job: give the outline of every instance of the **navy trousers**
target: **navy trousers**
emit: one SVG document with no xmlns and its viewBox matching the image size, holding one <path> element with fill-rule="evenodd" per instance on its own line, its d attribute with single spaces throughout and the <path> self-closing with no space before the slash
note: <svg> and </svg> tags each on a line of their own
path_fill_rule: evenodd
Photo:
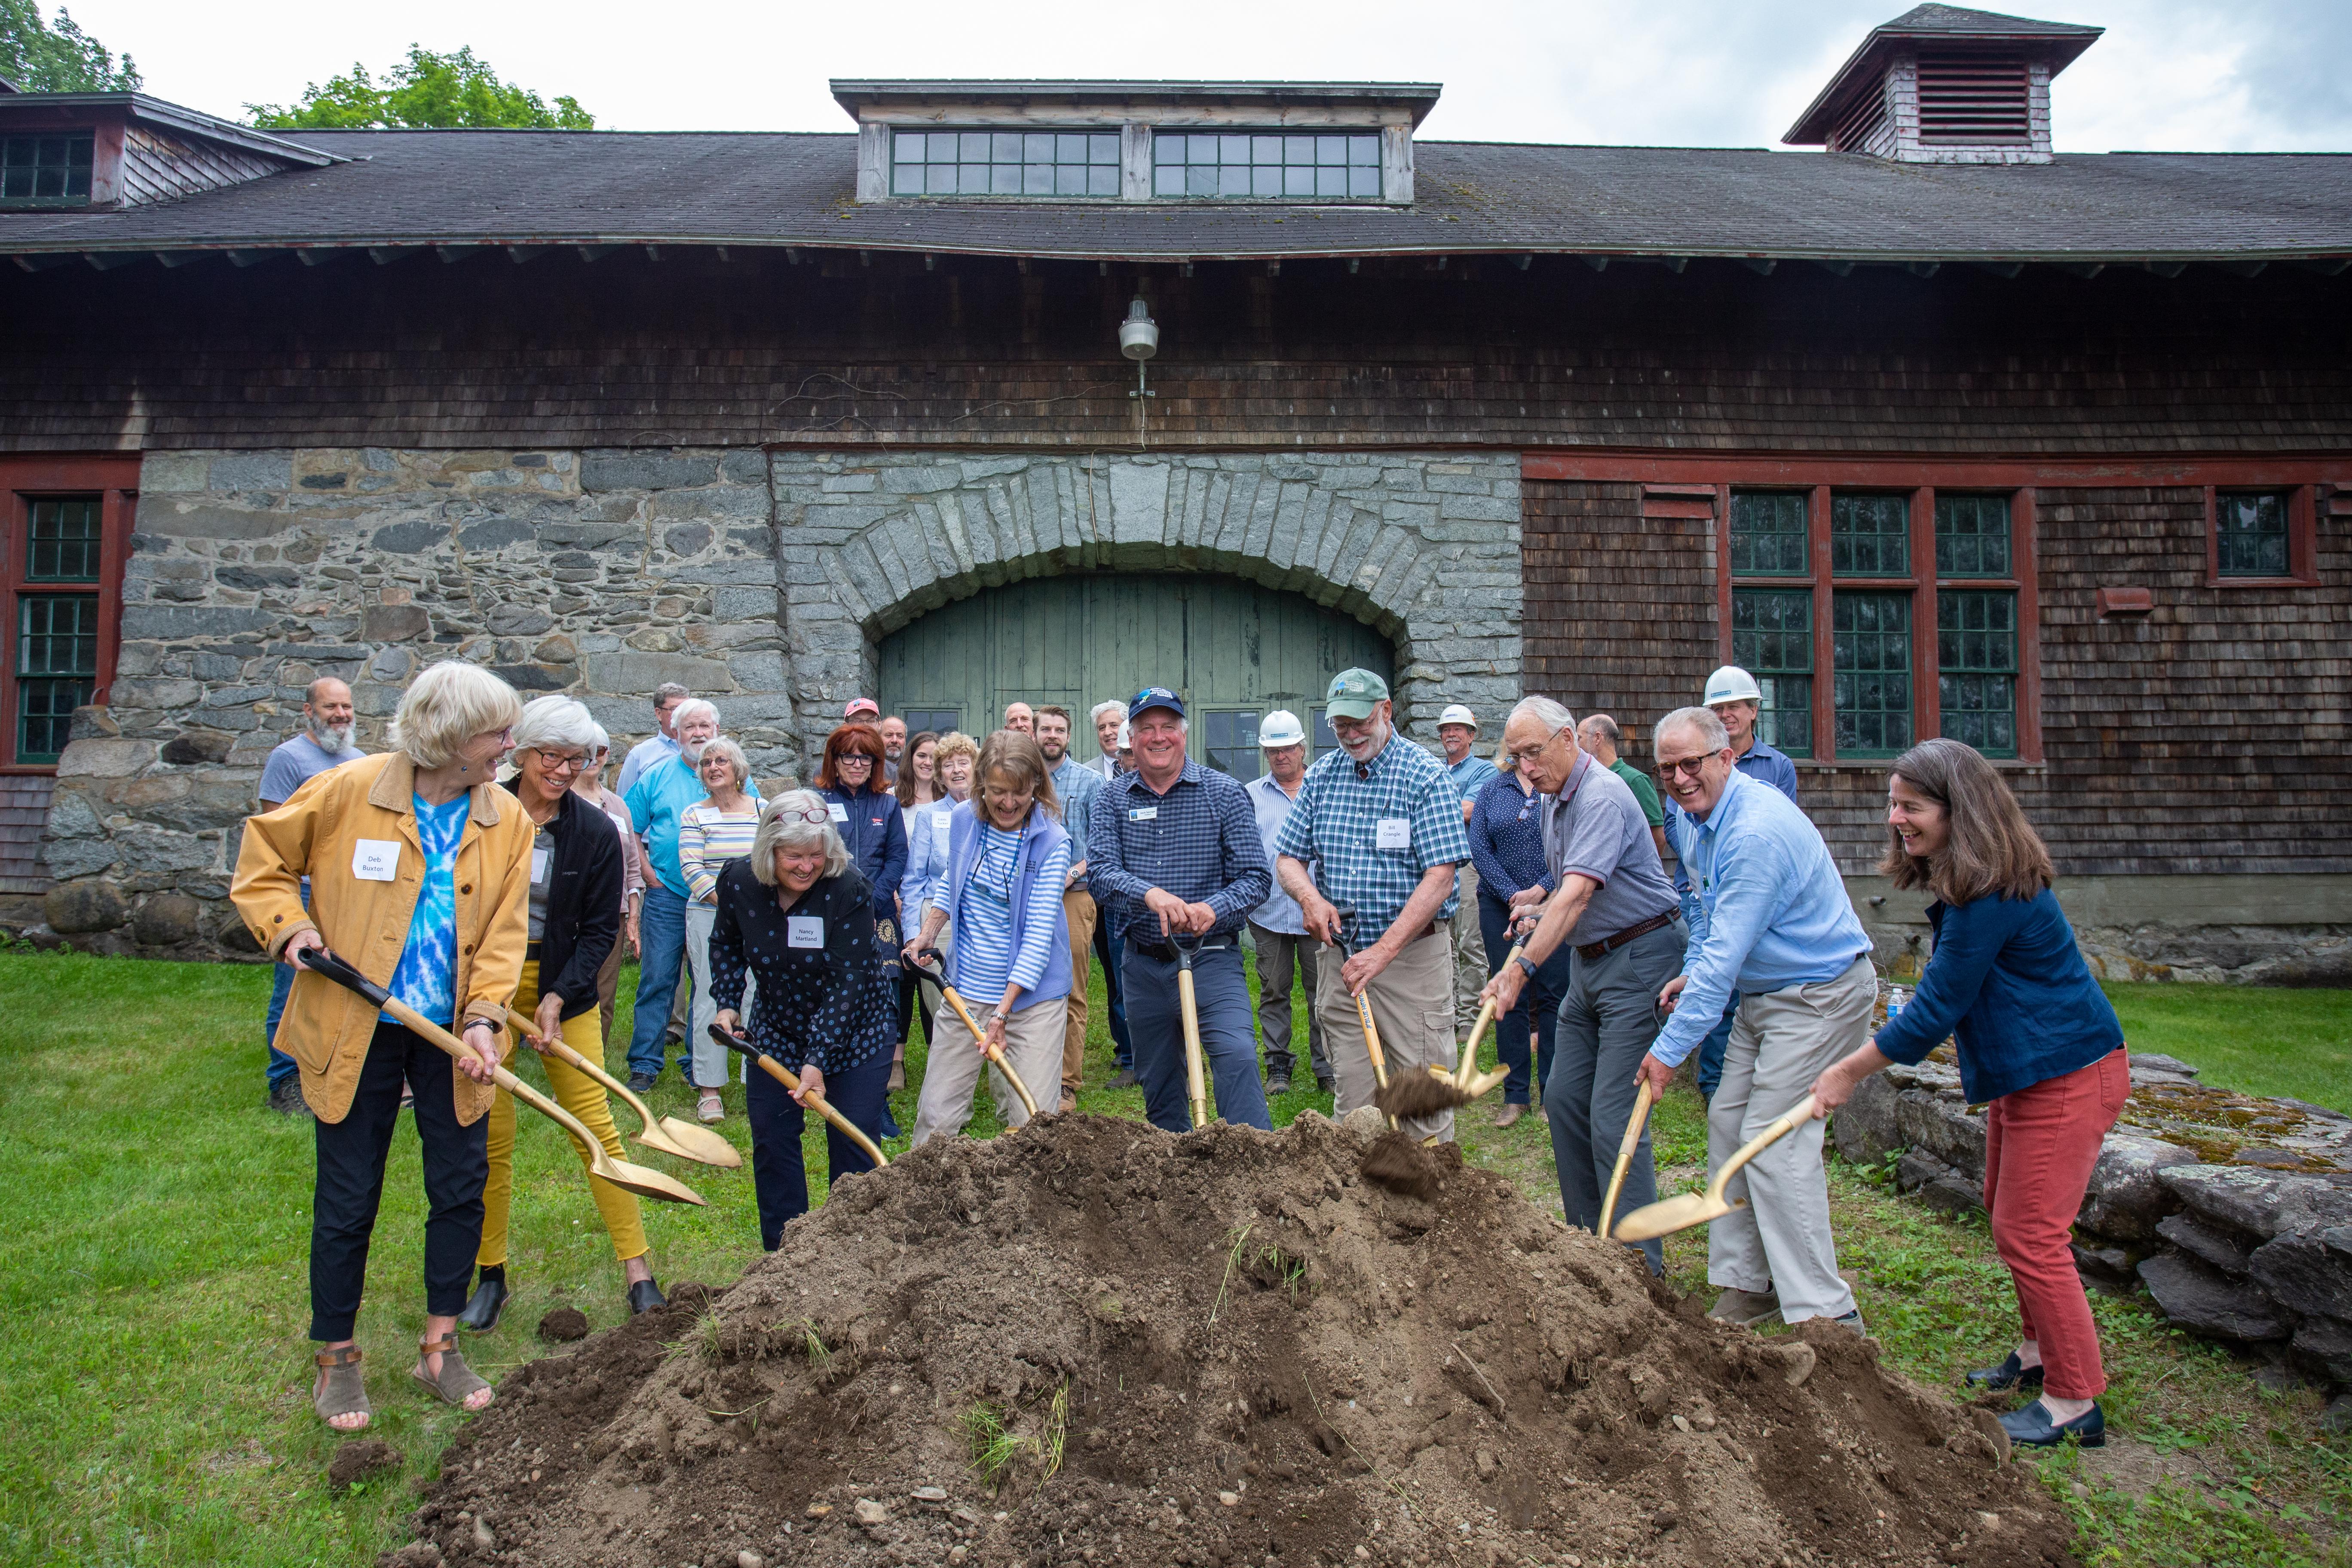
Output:
<svg viewBox="0 0 2352 1568">
<path fill-rule="evenodd" d="M 1531 1104 L 1530 1068 L 1536 1079 L 1548 1082 L 1551 1076 L 1559 1007 L 1569 985 L 1571 951 L 1564 942 L 1538 970 L 1521 993 L 1519 1005 L 1509 1014 L 1497 1016 L 1493 1026 L 1498 1061 L 1511 1070 L 1503 1089 L 1505 1103 Z M 1481 891 L 1477 905 L 1490 979 L 1499 969 L 1510 948 L 1508 907 Z M 1530 1013 L 1533 1018 L 1534 1053 L 1530 1057 Z"/>
<path fill-rule="evenodd" d="M 1225 945 L 1199 952 L 1192 963 L 1193 986 L 1206 1074 L 1211 1079 L 1214 1113 L 1227 1122 L 1271 1131 L 1270 1113 L 1257 1070 L 1255 1032 L 1244 962 L 1234 936 L 1214 938 Z M 1123 975 L 1127 1018 L 1138 1081 L 1145 1091 L 1147 1118 L 1154 1126 L 1171 1131 L 1188 1131 L 1191 1121 L 1177 962 L 1162 962 L 1129 944 L 1123 952 Z"/>
<path fill-rule="evenodd" d="M 771 1252 L 779 1247 L 783 1227 L 811 1207 L 803 1152 L 803 1138 L 809 1114 L 767 1070 L 751 1063 L 746 1089 L 746 1111 L 753 1141 L 752 1163 L 762 1247 Z M 877 1143 L 881 1141 L 892 1053 L 886 1048 L 860 1066 L 826 1078 L 824 1096 L 835 1109 Z M 829 1186 L 848 1175 L 875 1169 L 872 1160 L 852 1141 L 826 1121 Z"/>
</svg>

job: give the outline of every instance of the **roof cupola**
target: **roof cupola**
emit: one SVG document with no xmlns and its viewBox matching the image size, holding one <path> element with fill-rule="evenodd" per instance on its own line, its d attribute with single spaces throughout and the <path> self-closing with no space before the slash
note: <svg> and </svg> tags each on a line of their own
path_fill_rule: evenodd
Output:
<svg viewBox="0 0 2352 1568">
<path fill-rule="evenodd" d="M 2053 159 L 2049 83 L 2103 34 L 2102 28 L 2035 20 L 1927 3 L 1874 29 L 1782 139 L 1786 142 L 1909 163 L 2045 163 Z"/>
</svg>

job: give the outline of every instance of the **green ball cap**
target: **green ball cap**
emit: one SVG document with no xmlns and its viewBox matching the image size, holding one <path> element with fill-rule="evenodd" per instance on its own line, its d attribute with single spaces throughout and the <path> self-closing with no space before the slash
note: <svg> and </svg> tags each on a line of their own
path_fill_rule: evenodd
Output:
<svg viewBox="0 0 2352 1568">
<path fill-rule="evenodd" d="M 1356 721 L 1370 719 L 1377 703 L 1390 700 L 1390 690 L 1384 679 L 1370 670 L 1358 668 L 1340 671 L 1332 680 L 1327 693 L 1328 715 Z"/>
</svg>

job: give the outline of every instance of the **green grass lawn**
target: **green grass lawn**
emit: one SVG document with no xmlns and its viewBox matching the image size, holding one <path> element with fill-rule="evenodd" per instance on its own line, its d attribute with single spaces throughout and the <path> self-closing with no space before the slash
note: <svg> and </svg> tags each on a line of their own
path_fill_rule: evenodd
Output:
<svg viewBox="0 0 2352 1568">
<path fill-rule="evenodd" d="M 340 1497 L 325 1491 L 322 1468 L 337 1443 L 309 1410 L 306 1263 L 311 1158 L 310 1128 L 263 1110 L 260 1021 L 269 980 L 266 969 L 0 952 L 0 1160 L 18 1206 L 14 1242 L 0 1268 L 0 1563 L 361 1564 L 401 1539 L 414 1480 L 430 1473 L 458 1417 L 406 1384 L 421 1313 L 421 1196 L 414 1134 L 395 1138 L 361 1327 L 379 1435 L 407 1457 L 407 1472 Z M 2266 1394 L 2216 1349 L 2174 1333 L 2130 1301 L 2096 1304 L 2112 1359 L 2111 1417 L 2163 1461 L 2158 1485 L 2101 1468 L 2096 1455 L 2050 1463 L 2082 1522 L 2085 1560 L 2127 1564 L 2345 1563 L 2340 1544 L 2296 1545 L 2293 1531 L 2352 1515 L 2352 1462 L 2344 1441 L 2317 1439 L 2314 1395 Z M 2002 1352 L 2011 1330 L 2007 1283 L 1981 1225 L 1948 1223 L 1840 1166 L 1833 1188 L 1843 1257 L 1891 1363 L 1934 1384 Z M 541 1350 L 530 1328 L 551 1305 L 576 1304 L 600 1327 L 623 1317 L 621 1276 L 561 1134 L 526 1114 L 519 1147 L 511 1275 L 519 1298 L 498 1333 L 472 1341 L 469 1357 L 490 1376 Z M 2254 1087 L 2263 1040 L 2315 1041 L 2343 1055 L 2344 994 L 2116 986 L 2135 1041 L 2199 1063 L 2213 1080 Z M 707 1208 L 646 1205 L 659 1278 L 731 1282 L 757 1250 L 750 1174 L 648 1160 L 682 1175 L 710 1201 Z M 1484 1103 L 1460 1119 L 1469 1157 L 1522 1178 L 1532 1198 L 1558 1208 L 1541 1118 L 1497 1131 Z M 1705 1134 L 1696 1098 L 1679 1087 L 1658 1110 L 1659 1162 L 1671 1170 L 1702 1162 Z M 1112 1068 L 1097 984 L 1085 1110 L 1140 1118 L 1140 1092 L 1108 1089 Z M 1704 1287 L 1704 1239 L 1686 1235 L 1668 1253 L 1677 1284 Z M 1304 1073 L 1276 1120 L 1329 1106 Z M 674 1070 L 650 1098 L 658 1110 L 691 1114 Z M 727 1133 L 745 1142 L 739 1087 L 729 1089 Z M 808 1142 L 813 1185 L 822 1191 L 823 1139 Z M 912 1092 L 894 1101 L 900 1125 L 912 1126 Z M 997 1131 L 984 1096 L 972 1131 Z M 2303 1098 L 2331 1101 L 2285 1066 Z"/>
<path fill-rule="evenodd" d="M 2352 1114 L 2352 991 L 2265 989 L 2220 984 L 2108 984 L 2106 990 L 2133 1049 L 2172 1055 L 2200 1068 L 2201 1079 L 2218 1086 L 2266 1096 L 2294 1098 Z"/>
</svg>

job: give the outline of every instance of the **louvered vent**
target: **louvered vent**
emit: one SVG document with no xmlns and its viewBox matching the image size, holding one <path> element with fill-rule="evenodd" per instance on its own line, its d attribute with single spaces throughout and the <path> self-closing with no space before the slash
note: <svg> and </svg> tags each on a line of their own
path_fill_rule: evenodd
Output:
<svg viewBox="0 0 2352 1568">
<path fill-rule="evenodd" d="M 1827 150 L 1831 152 L 1869 152 L 1873 143 L 1885 131 L 1888 119 L 1884 84 L 1874 84 L 1873 89 L 1856 98 L 1843 111 L 1831 135 Z"/>
<path fill-rule="evenodd" d="M 2030 89 L 2027 64 L 2021 56 L 1921 51 L 1917 62 L 1919 140 L 1928 145 L 1984 145 L 2030 142 Z"/>
</svg>

